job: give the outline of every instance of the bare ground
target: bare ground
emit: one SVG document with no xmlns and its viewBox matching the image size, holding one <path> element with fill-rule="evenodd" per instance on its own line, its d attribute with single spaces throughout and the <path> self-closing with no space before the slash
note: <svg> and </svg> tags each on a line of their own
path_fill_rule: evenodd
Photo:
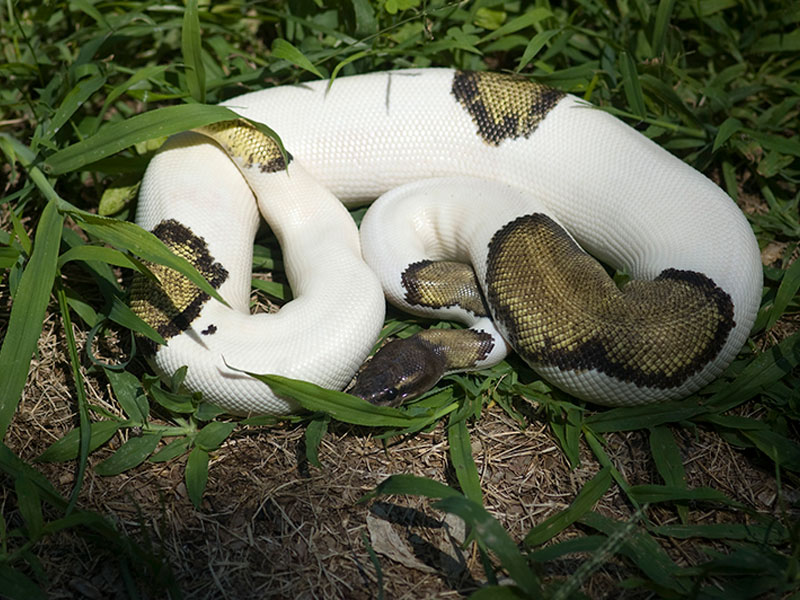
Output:
<svg viewBox="0 0 800 600">
<path fill-rule="evenodd" d="M 433 510 L 429 500 L 415 497 L 383 497 L 362 504 L 357 501 L 390 474 L 412 473 L 454 485 L 443 423 L 430 432 L 384 444 L 365 429 L 335 424 L 324 439 L 320 451 L 323 468 L 312 467 L 305 458 L 304 426 L 287 424 L 275 427 L 241 427 L 213 456 L 202 510 L 196 510 L 188 498 L 183 480 L 185 457 L 164 464 L 146 463 L 119 476 L 101 477 L 88 470 L 79 505 L 107 516 L 122 530 L 167 559 L 187 598 L 378 598 L 382 587 L 385 598 L 453 598 L 467 595 L 486 580 L 474 543 L 461 548 L 464 532 L 460 521 Z M 569 505 L 581 488 L 601 467 L 584 446 L 579 467 L 571 470 L 554 437 L 533 404 L 519 404 L 530 420 L 523 430 L 498 406 L 486 406 L 480 419 L 471 424 L 472 447 L 484 490 L 485 506 L 519 542 L 530 528 Z M 70 372 L 58 319 L 51 314 L 46 321 L 24 396 L 5 442 L 28 462 L 77 424 Z M 779 511 L 778 490 L 774 475 L 756 454 L 734 448 L 716 434 L 702 429 L 677 429 L 690 487 L 712 486 L 759 513 Z M 35 549 L 49 580 L 47 588 L 50 598 L 103 598 L 124 596 L 124 573 L 114 552 L 71 529 L 44 539 Z M 629 484 L 662 483 L 652 462 L 646 431 L 607 436 L 606 451 Z M 634 567 L 614 558 L 586 581 L 582 589 L 589 598 L 650 597 L 647 592 L 617 588 L 618 581 L 636 575 Z M 669 540 L 663 547 L 679 565 L 693 565 L 708 559 L 697 541 Z M 75 463 L 40 464 L 36 465 L 66 497 L 75 481 Z M 632 508 L 614 484 L 595 509 L 614 519 L 630 519 Z M 690 507 L 691 523 L 729 522 L 746 518 L 743 513 L 703 505 Z M 86 371 L 90 403 L 120 414 L 103 379 Z M 574 556 L 552 563 L 541 573 L 547 581 L 558 581 L 573 572 L 584 557 Z M 146 597 L 162 597 L 165 589 L 155 573 L 141 574 L 134 569 L 130 575 Z M 8 480 L 3 480 L 3 514 L 10 529 L 21 523 Z M 674 510 L 658 508 L 647 513 L 656 524 L 678 523 Z M 93 465 L 111 454 L 122 442 L 119 435 L 89 458 Z M 591 531 L 575 524 L 556 539 L 562 539 Z M 380 575 L 369 556 L 367 540 L 379 555 Z M 797 497 L 796 491 L 784 487 L 783 493 Z"/>
</svg>

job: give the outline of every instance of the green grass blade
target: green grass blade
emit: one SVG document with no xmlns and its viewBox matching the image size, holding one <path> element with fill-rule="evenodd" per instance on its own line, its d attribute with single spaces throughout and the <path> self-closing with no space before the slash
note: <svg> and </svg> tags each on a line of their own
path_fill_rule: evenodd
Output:
<svg viewBox="0 0 800 600">
<path fill-rule="evenodd" d="M 294 65 L 312 73 L 321 79 L 324 79 L 324 76 L 305 55 L 288 41 L 281 38 L 277 38 L 273 41 L 272 48 L 272 55 L 278 58 L 285 59 Z"/>
<path fill-rule="evenodd" d="M 356 23 L 356 34 L 359 36 L 367 36 L 375 33 L 378 29 L 378 23 L 376 19 L 375 10 L 368 0 L 352 0 L 352 5 Z"/>
<path fill-rule="evenodd" d="M 660 0 L 659 4 L 656 11 L 656 16 L 653 31 L 651 45 L 654 57 L 659 57 L 662 53 L 670 21 L 670 18 L 674 8 L 675 0 Z"/>
<path fill-rule="evenodd" d="M 366 56 L 370 56 L 368 51 L 361 51 L 353 54 L 348 57 L 337 63 L 333 70 L 332 70 L 328 85 L 328 90 L 332 86 L 335 80 L 342 68 L 349 64 Z"/>
<path fill-rule="evenodd" d="M 98 261 L 117 266 L 136 270 L 143 271 L 141 263 L 136 261 L 127 255 L 115 249 L 99 246 L 84 245 L 71 248 L 60 256 L 58 262 L 58 267 L 61 268 L 65 264 L 70 261 L 76 260 L 81 261 Z"/>
<path fill-rule="evenodd" d="M 79 81 L 71 91 L 66 96 L 53 117 L 44 135 L 44 139 L 48 140 L 52 138 L 70 118 L 75 112 L 79 108 L 98 90 L 102 87 L 106 79 L 104 75 L 97 74 Z"/>
<path fill-rule="evenodd" d="M 778 135 L 751 130 L 746 130 L 747 133 L 761 144 L 767 149 L 776 151 L 785 154 L 796 156 L 800 156 L 800 142 L 795 138 L 789 138 Z"/>
<path fill-rule="evenodd" d="M 723 390 L 715 394 L 706 404 L 709 410 L 724 412 L 750 399 L 762 390 L 767 388 L 787 375 L 800 364 L 800 332 L 796 332 L 779 343 L 756 356 L 736 378 L 733 382 Z"/>
<path fill-rule="evenodd" d="M 783 34 L 772 34 L 766 35 L 759 39 L 753 51 L 759 53 L 768 53 L 772 54 L 785 52 L 788 53 L 800 52 L 800 30 L 796 30 Z"/>
<path fill-rule="evenodd" d="M 62 209 L 75 219 L 77 224 L 85 231 L 95 237 L 115 247 L 125 249 L 145 260 L 163 265 L 174 269 L 188 278 L 203 291 L 222 303 L 227 304 L 217 291 L 210 285 L 199 271 L 186 259 L 173 253 L 158 237 L 131 222 L 95 215 L 76 208 L 65 202 L 61 202 Z"/>
<path fill-rule="evenodd" d="M 638 117 L 642 119 L 646 117 L 646 110 L 644 98 L 638 76 L 636 65 L 632 57 L 626 52 L 622 52 L 620 58 L 620 67 L 622 74 L 623 86 L 628 103 L 633 113 Z"/>
<path fill-rule="evenodd" d="M 10 600 L 45 600 L 49 597 L 30 579 L 20 571 L 13 568 L 3 561 L 0 565 L 0 579 L 3 583 L 3 595 Z"/>
<path fill-rule="evenodd" d="M 550 39 L 560 32 L 560 30 L 553 29 L 537 33 L 528 43 L 519 61 L 516 72 L 519 72 L 528 65 Z"/>
<path fill-rule="evenodd" d="M 63 217 L 58 211 L 54 200 L 46 205 L 36 230 L 33 252 L 27 266 L 23 272 L 9 318 L 8 327 L 0 352 L 0 400 L 0 441 L 4 437 L 16 409 L 27 378 L 30 361 L 36 349 L 51 291 L 57 271 L 57 262 Z"/>
<path fill-rule="evenodd" d="M 187 462 L 184 475 L 188 495 L 194 506 L 199 509 L 202 501 L 202 496 L 206 486 L 208 478 L 208 470 L 209 456 L 208 452 L 198 447 L 194 447 L 190 453 Z"/>
<path fill-rule="evenodd" d="M 161 108 L 137 115 L 120 122 L 111 123 L 102 128 L 95 135 L 56 152 L 46 160 L 46 169 L 53 174 L 61 174 L 76 170 L 121 151 L 137 143 L 178 133 L 219 121 L 238 118 L 236 113 L 226 107 L 198 104 L 188 104 Z"/>
<path fill-rule="evenodd" d="M 291 290 L 288 285 L 275 281 L 267 281 L 255 278 L 251 278 L 251 287 L 260 291 L 262 291 L 276 299 L 283 300 L 289 300 L 291 297 Z"/>
<path fill-rule="evenodd" d="M 274 375 L 261 375 L 249 373 L 250 375 L 268 384 L 275 394 L 295 399 L 306 410 L 324 412 L 341 421 L 358 425 L 385 427 L 407 427 L 435 421 L 439 417 L 433 412 L 418 417 L 395 408 L 373 405 L 361 399 L 345 393 L 326 389 L 313 384 Z"/>
<path fill-rule="evenodd" d="M 202 57 L 202 43 L 197 0 L 188 0 L 184 12 L 181 40 L 183 60 L 187 68 L 186 79 L 191 96 L 199 103 L 204 103 L 206 95 L 206 75 Z"/>
<path fill-rule="evenodd" d="M 731 506 L 741 507 L 740 503 L 734 501 L 721 492 L 712 488 L 704 487 L 689 489 L 678 487 L 649 484 L 630 486 L 629 494 L 642 504 L 679 501 L 697 501 L 716 502 Z"/>
<path fill-rule="evenodd" d="M 144 336 L 158 344 L 165 344 L 166 340 L 154 329 L 137 315 L 132 310 L 124 301 L 117 296 L 112 297 L 112 304 L 108 316 L 110 320 L 123 326 L 135 333 Z"/>
<path fill-rule="evenodd" d="M 233 422 L 215 422 L 209 423 L 200 430 L 195 438 L 195 444 L 202 449 L 210 452 L 217 449 L 223 443 L 236 427 L 237 424 Z"/>
<path fill-rule="evenodd" d="M 104 115 L 110 106 L 121 96 L 127 91 L 142 81 L 155 77 L 166 71 L 170 67 L 167 65 L 152 65 L 137 70 L 129 79 L 110 90 L 99 113 L 100 116 Z M 98 121 L 98 127 L 103 123 Z"/>
<path fill-rule="evenodd" d="M 743 125 L 742 122 L 734 117 L 728 117 L 719 127 L 712 146 L 712 152 L 716 152 L 730 137 L 742 129 Z"/>
<path fill-rule="evenodd" d="M 714 539 L 743 540 L 761 544 L 777 544 L 788 540 L 789 532 L 776 521 L 768 525 L 756 524 L 721 523 L 690 525 L 665 525 L 653 527 L 651 531 L 656 534 L 681 539 L 701 538 Z"/>
<path fill-rule="evenodd" d="M 606 467 L 600 470 L 594 478 L 585 484 L 576 498 L 568 508 L 550 517 L 530 530 L 526 536 L 524 541 L 527 546 L 536 546 L 547 541 L 570 525 L 583 517 L 605 493 L 608 489 L 612 480 L 610 469 Z"/>
<path fill-rule="evenodd" d="M 606 565 L 623 547 L 626 542 L 633 535 L 638 522 L 643 518 L 643 512 L 640 508 L 626 522 L 620 525 L 613 533 L 604 538 L 600 536 L 590 536 L 590 538 L 602 538 L 602 544 L 593 551 L 587 560 L 583 561 L 557 589 L 556 593 L 552 594 L 552 600 L 566 600 L 573 597 L 586 580 L 596 571 Z"/>
<path fill-rule="evenodd" d="M 15 491 L 17 498 L 17 506 L 30 535 L 34 539 L 39 538 L 43 527 L 44 521 L 38 487 L 35 483 L 26 477 L 22 476 L 17 478 L 14 483 Z"/>
<path fill-rule="evenodd" d="M 145 461 L 153 452 L 161 439 L 161 435 L 157 434 L 145 434 L 138 437 L 131 437 L 124 443 L 117 450 L 113 455 L 95 466 L 94 469 L 96 473 L 102 476 L 111 476 L 116 475 L 133 468 Z"/>
<path fill-rule="evenodd" d="M 21 253 L 15 248 L 9 247 L 0 248 L 0 269 L 9 269 L 14 266 L 17 262 Z"/>
<path fill-rule="evenodd" d="M 46 449 L 43 453 L 38 456 L 36 460 L 40 462 L 60 462 L 70 460 L 77 459 L 80 439 L 80 429 L 73 429 Z M 90 452 L 95 450 L 101 446 L 111 438 L 118 430 L 121 426 L 121 422 L 109 420 L 91 422 L 90 427 L 91 432 L 90 437 Z"/>
<path fill-rule="evenodd" d="M 540 598 L 542 593 L 540 584 L 537 577 L 528 565 L 527 560 L 521 553 L 512 539 L 499 522 L 495 519 L 480 505 L 462 496 L 458 495 L 445 498 L 435 503 L 434 507 L 459 516 L 470 527 L 474 534 L 484 547 L 491 550 L 498 558 L 505 569 L 518 587 L 530 598 Z"/>
<path fill-rule="evenodd" d="M 651 429 L 649 439 L 650 443 L 651 455 L 658 471 L 666 485 L 679 488 L 686 488 L 686 482 L 685 471 L 679 449 L 672 432 L 667 426 L 660 426 Z M 688 519 L 688 508 L 684 505 L 678 505 L 678 513 L 682 522 L 686 523 Z"/>
<path fill-rule="evenodd" d="M 126 371 L 121 371 L 105 368 L 104 372 L 112 388 L 115 398 L 129 419 L 130 424 L 137 426 L 145 425 L 149 412 L 149 406 L 142 385 L 136 376 Z"/>
<path fill-rule="evenodd" d="M 366 531 L 362 530 L 361 535 L 361 539 L 367 552 L 371 562 L 375 570 L 376 580 L 378 590 L 377 591 L 376 600 L 384 600 L 384 579 L 382 566 L 374 549 L 370 541 Z"/>
<path fill-rule="evenodd" d="M 551 11 L 542 7 L 536 7 L 512 19 L 498 28 L 492 31 L 480 39 L 478 43 L 482 44 L 494 39 L 506 36 L 510 34 L 532 26 L 554 15 Z"/>
<path fill-rule="evenodd" d="M 679 569 L 653 537 L 642 531 L 630 531 L 630 524 L 616 521 L 592 512 L 585 515 L 580 521 L 586 525 L 601 532 L 610 537 L 620 535 L 624 535 L 624 541 L 620 548 L 620 552 L 631 560 L 647 577 L 666 590 L 671 590 L 680 594 L 686 594 L 688 590 L 686 584 L 675 576 Z"/>
<path fill-rule="evenodd" d="M 614 480 L 627 496 L 628 489 L 631 487 L 616 467 L 603 448 L 601 440 L 597 435 L 590 430 L 585 430 L 584 438 L 598 461 L 603 468 L 608 468 Z M 631 502 L 638 508 L 638 503 L 631 499 Z"/>
<path fill-rule="evenodd" d="M 776 432 L 765 429 L 760 430 L 746 431 L 741 433 L 752 442 L 778 466 L 796 472 L 800 471 L 800 445 Z"/>
<path fill-rule="evenodd" d="M 379 484 L 373 491 L 361 497 L 358 501 L 362 502 L 381 495 L 418 495 L 438 499 L 461 495 L 458 491 L 446 485 L 430 479 L 413 475 L 404 474 L 390 476 Z"/>
<path fill-rule="evenodd" d="M 191 397 L 185 394 L 177 393 L 162 389 L 159 384 L 148 386 L 148 392 L 152 399 L 161 406 L 174 413 L 185 414 L 190 414 L 194 413 L 196 408 Z"/>
<path fill-rule="evenodd" d="M 72 512 L 77 502 L 79 493 L 82 485 L 88 459 L 91 434 L 84 381 L 81 373 L 78 352 L 66 295 L 62 282 L 58 279 L 55 286 L 65 334 L 75 388 L 79 419 L 79 427 L 80 435 L 79 439 L 78 468 L 66 511 L 67 515 Z"/>
<path fill-rule="evenodd" d="M 108 22 L 99 10 L 87 0 L 73 0 L 72 5 L 89 16 L 97 22 L 101 29 L 107 31 L 112 29 Z"/>
<path fill-rule="evenodd" d="M 159 462 L 165 462 L 174 459 L 188 451 L 191 442 L 189 438 L 185 437 L 180 437 L 175 439 L 152 455 L 149 459 L 150 462 L 158 463 Z"/>
<path fill-rule="evenodd" d="M 580 464 L 580 436 L 582 425 L 583 412 L 575 407 L 568 407 L 556 418 L 551 419 L 551 429 L 558 439 L 562 450 L 566 455 L 571 467 L 575 467 Z"/>
<path fill-rule="evenodd" d="M 14 480 L 24 477 L 35 483 L 39 489 L 40 497 L 52 506 L 62 510 L 66 508 L 67 503 L 43 475 L 23 461 L 10 450 L 4 443 L 0 441 L 0 470 Z"/>
<path fill-rule="evenodd" d="M 608 540 L 607 536 L 597 535 L 591 535 L 572 538 L 556 543 L 547 546 L 528 553 L 530 559 L 542 563 L 556 559 L 569 554 L 582 553 L 593 553 L 599 550 Z"/>
<path fill-rule="evenodd" d="M 707 408 L 702 407 L 694 398 L 683 401 L 658 403 L 653 405 L 617 408 L 597 413 L 586 418 L 584 422 L 585 426 L 597 433 L 601 433 L 617 431 L 627 431 L 652 427 L 687 420 L 697 415 L 707 412 Z"/>
<path fill-rule="evenodd" d="M 305 441 L 305 451 L 306 457 L 310 464 L 318 468 L 322 467 L 319 457 L 319 447 L 323 438 L 327 432 L 330 419 L 329 415 L 322 415 L 311 420 L 306 427 L 304 439 Z"/>
<path fill-rule="evenodd" d="M 800 261 L 795 260 L 783 274 L 765 329 L 771 329 L 784 313 L 790 302 L 796 299 L 797 293 L 800 288 Z"/>
<path fill-rule="evenodd" d="M 460 486 L 465 496 L 477 504 L 482 505 L 483 499 L 480 482 L 480 477 L 472 455 L 471 442 L 464 415 L 455 412 L 450 414 L 450 422 L 447 430 L 450 458 Z"/>
</svg>

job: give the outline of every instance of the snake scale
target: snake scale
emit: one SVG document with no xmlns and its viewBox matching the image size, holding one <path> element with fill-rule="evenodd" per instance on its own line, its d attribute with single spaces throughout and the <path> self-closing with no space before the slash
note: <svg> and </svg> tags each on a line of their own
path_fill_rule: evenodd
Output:
<svg viewBox="0 0 800 600">
<path fill-rule="evenodd" d="M 221 123 L 171 137 L 149 164 L 141 189 L 136 221 L 196 266 L 229 304 L 218 303 L 170 269 L 151 264 L 156 279 L 137 276 L 131 287 L 131 308 L 168 341 L 150 349 L 155 370 L 165 376 L 187 364 L 184 385 L 233 414 L 283 414 L 299 409 L 294 400 L 277 396 L 245 372 L 269 373 L 306 380 L 331 389 L 344 389 L 367 357 L 382 328 L 385 299 L 417 314 L 463 320 L 467 329 L 431 330 L 385 346 L 361 372 L 351 392 L 377 403 L 393 404 L 423 392 L 444 373 L 494 364 L 513 348 L 546 380 L 580 398 L 606 405 L 633 405 L 684 397 L 717 377 L 744 344 L 759 306 L 762 276 L 757 243 L 747 221 L 731 199 L 710 180 L 611 115 L 559 90 L 510 75 L 442 69 L 417 69 L 354 76 L 256 91 L 224 102 L 243 118 L 265 123 L 280 136 L 287 154 L 245 120 Z M 277 236 L 294 298 L 274 314 L 249 314 L 252 244 L 261 214 Z M 361 237 L 345 206 L 369 202 L 380 196 L 364 217 Z M 631 276 L 630 282 L 619 288 L 596 259 Z"/>
</svg>

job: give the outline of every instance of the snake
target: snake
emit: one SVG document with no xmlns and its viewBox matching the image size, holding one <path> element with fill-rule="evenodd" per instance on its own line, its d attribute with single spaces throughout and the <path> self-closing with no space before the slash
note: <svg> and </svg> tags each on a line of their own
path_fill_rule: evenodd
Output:
<svg viewBox="0 0 800 600">
<path fill-rule="evenodd" d="M 220 302 L 170 268 L 148 262 L 150 274 L 133 276 L 130 307 L 167 342 L 145 347 L 154 370 L 165 379 L 185 365 L 184 387 L 234 415 L 293 413 L 302 408 L 294 398 L 277 395 L 250 372 L 280 375 L 351 393 L 375 404 L 394 405 L 422 395 L 445 374 L 493 366 L 513 350 L 549 383 L 584 401 L 615 407 L 683 399 L 718 377 L 745 344 L 761 301 L 762 273 L 758 244 L 743 212 L 713 181 L 614 116 L 573 95 L 519 75 L 442 68 L 420 68 L 348 76 L 252 91 L 222 103 L 241 117 L 171 136 L 149 163 L 140 190 L 135 221 L 196 267 L 226 302 Z M 263 218 L 278 240 L 292 298 L 276 312 L 250 312 L 253 241 Z M 433 328 L 387 343 L 367 362 L 384 324 L 386 301 L 425 318 L 461 320 L 465 325 Z M 347 208 L 371 202 L 359 231 Z M 282 144 L 253 123 L 267 124 Z"/>
</svg>

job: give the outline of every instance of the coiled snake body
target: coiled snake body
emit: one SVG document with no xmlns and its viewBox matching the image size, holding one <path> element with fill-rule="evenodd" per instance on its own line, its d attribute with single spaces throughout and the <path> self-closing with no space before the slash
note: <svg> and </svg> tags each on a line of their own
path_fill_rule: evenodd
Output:
<svg viewBox="0 0 800 600">
<path fill-rule="evenodd" d="M 384 313 L 382 284 L 390 301 L 425 315 L 436 309 L 472 324 L 454 342 L 438 333 L 424 334 L 417 346 L 429 353 L 423 363 L 440 362 L 437 374 L 496 362 L 507 352 L 506 339 L 543 377 L 581 398 L 605 404 L 635 404 L 685 396 L 715 378 L 735 356 L 747 337 L 760 301 L 761 269 L 755 237 L 737 206 L 711 181 L 612 116 L 549 87 L 504 75 L 421 68 L 351 77 L 276 88 L 248 94 L 225 103 L 243 117 L 264 123 L 277 132 L 289 153 L 285 158 L 274 144 L 244 122 L 225 123 L 173 137 L 150 163 L 141 191 L 136 221 L 200 268 L 230 306 L 217 303 L 170 270 L 154 267 L 162 286 L 140 277 L 132 287 L 132 307 L 167 339 L 168 345 L 153 349 L 155 368 L 164 375 L 188 364 L 185 386 L 232 413 L 287 413 L 298 408 L 293 400 L 279 397 L 243 371 L 286 375 L 336 389 L 344 388 L 367 356 L 381 329 Z M 278 237 L 294 299 L 275 314 L 248 313 L 253 241 L 260 211 Z M 369 201 L 392 190 L 368 210 L 362 234 L 368 267 L 362 261 L 357 229 L 343 205 Z M 391 403 L 404 393 L 386 381 L 390 394 L 367 389 L 377 381 L 366 369 L 353 390 L 364 398 Z M 633 277 L 622 291 L 583 250 Z M 377 354 L 374 360 L 380 378 L 398 375 Z M 485 303 L 465 280 L 477 278 Z M 454 262 L 473 264 L 475 275 L 457 266 Z"/>
</svg>

